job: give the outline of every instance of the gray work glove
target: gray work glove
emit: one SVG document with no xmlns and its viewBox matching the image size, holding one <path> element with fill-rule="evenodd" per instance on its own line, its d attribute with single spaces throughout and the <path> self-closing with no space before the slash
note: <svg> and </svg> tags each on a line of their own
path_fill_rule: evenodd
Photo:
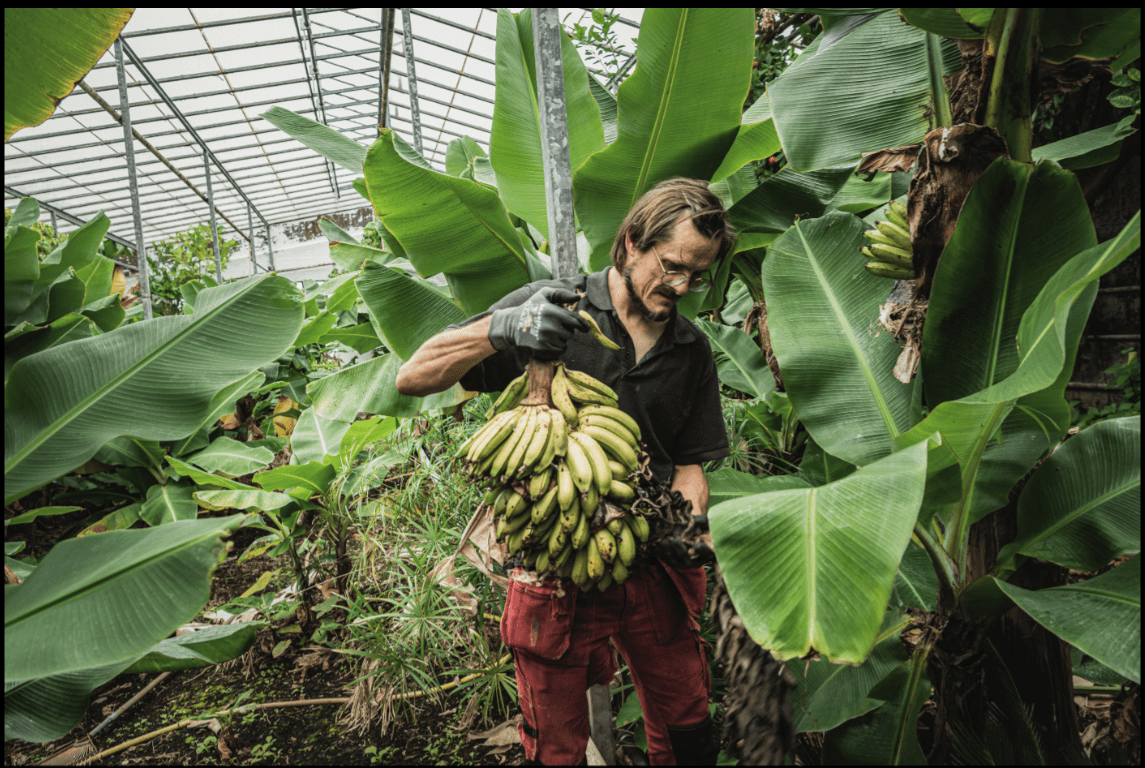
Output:
<svg viewBox="0 0 1145 768">
<path fill-rule="evenodd" d="M 551 360 L 559 358 L 566 348 L 569 340 L 576 331 L 589 331 L 589 324 L 577 315 L 557 305 L 575 302 L 580 298 L 576 292 L 550 287 L 539 290 L 524 303 L 516 307 L 497 310 L 492 313 L 488 337 L 494 348 L 499 350 L 512 346 L 523 347 L 537 360 Z"/>
</svg>

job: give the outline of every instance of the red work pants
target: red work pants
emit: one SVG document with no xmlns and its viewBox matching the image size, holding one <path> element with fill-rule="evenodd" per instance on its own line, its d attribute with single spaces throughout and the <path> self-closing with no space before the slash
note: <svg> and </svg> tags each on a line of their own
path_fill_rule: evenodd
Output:
<svg viewBox="0 0 1145 768">
<path fill-rule="evenodd" d="M 601 593 L 594 588 L 581 591 L 567 579 L 546 578 L 540 587 L 512 578 L 501 625 L 502 637 L 514 654 L 519 697 L 524 719 L 519 729 L 527 758 L 548 765 L 572 765 L 583 759 L 590 733 L 586 690 L 593 684 L 607 684 L 618 669 L 609 642 L 610 638 L 628 663 L 643 710 L 650 762 L 654 765 L 676 765 L 666 727 L 696 725 L 707 719 L 711 682 L 704 642 L 690 613 L 697 616 L 704 599 L 705 578 L 703 568 L 671 572 L 658 561 L 632 574 L 625 583 Z"/>
</svg>

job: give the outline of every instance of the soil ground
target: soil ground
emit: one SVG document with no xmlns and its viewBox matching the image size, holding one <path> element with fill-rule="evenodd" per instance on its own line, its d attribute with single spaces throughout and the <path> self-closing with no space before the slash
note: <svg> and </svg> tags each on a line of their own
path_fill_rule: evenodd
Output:
<svg viewBox="0 0 1145 768">
<path fill-rule="evenodd" d="M 492 746 L 457 728 L 468 697 L 455 696 L 440 703 L 410 703 L 413 710 L 392 723 L 383 736 L 377 727 L 362 735 L 338 723 L 348 710 L 340 705 L 318 705 L 271 709 L 232 717 L 216 734 L 209 726 L 182 727 L 98 760 L 98 764 L 215 765 L 225 764 L 396 765 L 432 764 L 517 765 L 525 760 L 520 743 Z M 167 726 L 230 707 L 241 693 L 250 691 L 243 704 L 349 697 L 354 672 L 347 658 L 312 645 L 301 651 L 294 645 L 275 659 L 261 641 L 256 643 L 250 664 L 233 663 L 173 673 L 93 738 L 97 750 L 106 750 Z M 5 742 L 5 765 L 35 765 L 78 741 L 154 679 L 156 675 L 120 675 L 95 691 L 83 721 L 64 738 L 41 745 L 15 740 Z M 270 583 L 271 590 L 286 585 L 288 558 L 271 559 L 263 554 L 239 565 L 238 558 L 258 532 L 243 530 L 236 533 L 231 554 L 216 572 L 211 599 L 203 612 L 214 610 L 244 592 L 264 572 L 277 568 L 287 569 Z M 11 540 L 27 539 L 27 554 L 41 555 L 75 523 L 69 516 L 42 519 L 40 529 L 7 537 Z"/>
</svg>

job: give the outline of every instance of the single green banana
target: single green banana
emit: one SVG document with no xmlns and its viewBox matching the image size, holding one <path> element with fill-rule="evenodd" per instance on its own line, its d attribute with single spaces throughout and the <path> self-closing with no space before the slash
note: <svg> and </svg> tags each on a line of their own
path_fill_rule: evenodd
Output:
<svg viewBox="0 0 1145 768">
<path fill-rule="evenodd" d="M 588 579 L 594 582 L 599 581 L 605 572 L 605 563 L 600 554 L 595 536 L 590 536 L 586 549 L 588 555 L 587 572 Z"/>
<path fill-rule="evenodd" d="M 507 541 L 507 549 L 510 556 L 515 555 L 521 548 L 527 526 L 523 526 L 514 532 L 511 532 Z"/>
<path fill-rule="evenodd" d="M 893 246 L 898 244 L 894 240 L 880 232 L 877 228 L 872 230 L 867 230 L 862 233 L 865 238 L 872 244 L 879 243 Z"/>
<path fill-rule="evenodd" d="M 575 555 L 574 551 L 571 547 L 566 550 L 570 556 L 566 557 L 563 564 L 558 567 L 557 572 L 561 578 L 570 578 L 575 565 Z"/>
<path fill-rule="evenodd" d="M 533 475 L 529 481 L 529 498 L 536 499 L 542 496 L 548 491 L 552 477 L 552 467 L 547 467 Z"/>
<path fill-rule="evenodd" d="M 586 405 L 579 411 L 580 415 L 600 415 L 605 416 L 621 423 L 631 432 L 635 435 L 638 440 L 641 438 L 641 430 L 634 418 L 624 411 L 616 407 L 599 405 Z M 602 393 L 616 400 L 615 393 L 611 390 L 607 393 Z"/>
<path fill-rule="evenodd" d="M 615 583 L 618 585 L 623 584 L 628 577 L 629 574 L 628 567 L 619 559 L 612 564 L 611 574 Z"/>
<path fill-rule="evenodd" d="M 582 404 L 594 404 L 612 407 L 616 407 L 617 403 L 616 399 L 608 396 L 586 387 L 576 384 L 570 377 L 568 391 L 571 399 Z"/>
<path fill-rule="evenodd" d="M 555 525 L 548 540 L 548 549 L 551 557 L 558 555 L 567 545 L 569 541 L 569 534 L 559 525 Z"/>
<path fill-rule="evenodd" d="M 567 544 L 555 557 L 550 556 L 550 565 L 551 569 L 556 570 L 563 568 L 564 564 L 570 561 L 575 551 L 571 544 Z"/>
<path fill-rule="evenodd" d="M 590 332 L 599 343 L 609 349 L 614 350 L 620 350 L 620 346 L 603 334 L 597 323 L 588 312 L 584 310 L 579 310 L 578 315 L 589 323 L 590 327 Z"/>
<path fill-rule="evenodd" d="M 583 493 L 594 481 L 594 470 L 591 461 L 582 444 L 576 438 L 578 433 L 570 433 L 566 461 L 572 473 L 572 478 L 577 489 Z"/>
<path fill-rule="evenodd" d="M 596 588 L 601 592 L 604 592 L 613 585 L 613 577 L 610 570 L 606 569 L 604 574 L 596 584 Z"/>
<path fill-rule="evenodd" d="M 629 472 L 621 463 L 613 459 L 609 459 L 609 465 L 612 472 L 613 480 L 618 480 L 623 481 L 627 480 Z"/>
<path fill-rule="evenodd" d="M 567 427 L 573 428 L 577 425 L 578 413 L 569 396 L 568 385 L 568 379 L 563 365 L 558 365 L 553 377 L 550 394 L 554 404 L 564 417 Z"/>
<path fill-rule="evenodd" d="M 533 522 L 538 524 L 547 521 L 558 509 L 556 501 L 558 489 L 554 484 L 532 507 L 530 511 Z"/>
<path fill-rule="evenodd" d="M 573 548 L 579 550 L 583 548 L 587 543 L 590 536 L 589 520 L 587 515 L 579 514 L 576 526 L 572 532 L 570 538 L 570 542 Z"/>
<path fill-rule="evenodd" d="M 544 448 L 540 456 L 535 465 L 537 470 L 550 469 L 556 454 L 557 442 L 559 438 L 558 431 L 558 425 L 565 425 L 563 416 L 555 409 L 548 409 L 548 413 L 550 421 L 550 426 Z"/>
<path fill-rule="evenodd" d="M 561 509 L 559 515 L 559 525 L 566 533 L 570 533 L 576 529 L 580 517 L 582 517 L 580 504 L 575 500 L 569 507 Z"/>
<path fill-rule="evenodd" d="M 636 555 L 636 537 L 634 532 L 627 523 L 627 517 L 622 519 L 621 532 L 613 534 L 617 544 L 617 550 L 619 559 L 626 567 L 632 565 Z"/>
<path fill-rule="evenodd" d="M 494 501 L 494 515 L 503 515 L 505 511 L 507 503 L 511 495 L 516 495 L 510 486 L 502 486 Z"/>
<path fill-rule="evenodd" d="M 578 385 L 582 388 L 587 388 L 614 400 L 618 399 L 617 393 L 605 384 L 584 372 L 571 369 L 565 367 L 565 374 L 570 384 L 574 384 Z"/>
<path fill-rule="evenodd" d="M 575 500 L 577 489 L 574 483 L 573 477 L 567 461 L 561 461 L 558 466 L 557 484 L 558 488 L 558 504 L 560 509 L 564 510 L 569 508 Z"/>
<path fill-rule="evenodd" d="M 598 494 L 603 495 L 607 492 L 611 484 L 611 470 L 608 464 L 608 456 L 595 437 L 582 430 L 570 433 L 570 444 L 576 444 L 582 449 L 589 462 L 593 479 Z M 623 462 L 621 456 L 617 458 Z"/>
<path fill-rule="evenodd" d="M 558 409 L 557 413 L 552 415 L 554 435 L 552 453 L 553 457 L 563 457 L 567 455 L 567 446 L 569 430 L 569 426 L 563 414 L 562 415 Z"/>
<path fill-rule="evenodd" d="M 527 371 L 511 382 L 505 389 L 494 403 L 490 410 L 489 417 L 514 409 L 527 392 L 528 378 Z"/>
<path fill-rule="evenodd" d="M 513 490 L 506 502 L 505 512 L 505 516 L 509 518 L 514 518 L 529 506 L 526 498 Z"/>
<path fill-rule="evenodd" d="M 588 572 L 588 547 L 578 549 L 575 553 L 573 559 L 573 565 L 569 577 L 575 584 L 579 587 L 589 581 Z"/>
<path fill-rule="evenodd" d="M 913 279 L 915 276 L 912 270 L 898 268 L 886 263 L 878 261 L 874 261 L 864 264 L 867 271 L 879 277 L 900 280 Z"/>
<path fill-rule="evenodd" d="M 884 212 L 888 220 L 909 232 L 910 228 L 908 216 L 908 207 L 899 201 L 893 201 Z"/>
<path fill-rule="evenodd" d="M 623 464 L 629 469 L 634 471 L 639 463 L 638 456 L 632 446 L 612 432 L 603 428 L 589 425 L 583 427 L 579 430 L 580 434 L 591 438 L 602 448 L 605 455 L 602 472 L 611 480 L 611 470 L 608 466 L 608 454 Z M 602 491 L 607 493 L 607 485 Z M 594 470 L 597 468 L 594 462 Z"/>
<path fill-rule="evenodd" d="M 895 224 L 888 221 L 879 221 L 876 225 L 881 233 L 894 241 L 890 245 L 910 251 L 912 247 L 910 235 L 909 231 Z"/>
<path fill-rule="evenodd" d="M 635 490 L 632 486 L 622 481 L 617 480 L 614 478 L 606 495 L 609 498 L 622 504 L 626 504 L 630 503 L 634 500 L 636 495 Z"/>
<path fill-rule="evenodd" d="M 627 519 L 629 525 L 636 537 L 641 542 L 647 542 L 650 534 L 650 529 L 649 524 L 643 516 L 637 513 L 633 513 Z"/>
<path fill-rule="evenodd" d="M 610 564 L 617 558 L 617 546 L 615 538 L 611 532 L 606 528 L 601 528 L 593 533 L 593 538 L 596 542 L 599 553 L 604 562 Z"/>
<path fill-rule="evenodd" d="M 595 485 L 591 485 L 580 497 L 580 502 L 581 508 L 587 516 L 591 517 L 594 513 L 599 503 L 599 496 Z"/>
<path fill-rule="evenodd" d="M 542 574 L 550 570 L 550 557 L 547 549 L 541 549 L 536 556 L 535 569 L 538 574 Z"/>
</svg>

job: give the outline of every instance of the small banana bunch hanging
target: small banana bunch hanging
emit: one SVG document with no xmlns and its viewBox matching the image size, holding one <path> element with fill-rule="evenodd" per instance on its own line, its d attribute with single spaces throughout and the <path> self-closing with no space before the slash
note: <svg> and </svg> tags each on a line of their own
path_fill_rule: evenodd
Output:
<svg viewBox="0 0 1145 768">
<path fill-rule="evenodd" d="M 867 271 L 877 276 L 894 279 L 911 279 L 915 277 L 912 261 L 912 250 L 906 206 L 897 201 L 892 201 L 886 212 L 889 221 L 876 222 L 877 229 L 864 231 L 863 235 L 871 244 L 861 249 L 862 253 L 871 260 L 865 266 Z"/>
<path fill-rule="evenodd" d="M 457 456 L 466 458 L 466 470 L 488 488 L 482 503 L 493 506 L 497 538 L 505 538 L 510 556 L 522 553 L 525 564 L 539 574 L 554 573 L 570 578 L 582 589 L 594 583 L 601 592 L 624 581 L 637 553 L 636 543 L 648 541 L 649 522 L 629 509 L 638 492 L 630 476 L 640 465 L 640 428 L 633 418 L 618 408 L 616 394 L 610 387 L 583 372 L 567 369 L 560 363 L 529 362 L 526 372 L 509 384 L 487 415 L 488 422 L 459 448 Z"/>
</svg>

